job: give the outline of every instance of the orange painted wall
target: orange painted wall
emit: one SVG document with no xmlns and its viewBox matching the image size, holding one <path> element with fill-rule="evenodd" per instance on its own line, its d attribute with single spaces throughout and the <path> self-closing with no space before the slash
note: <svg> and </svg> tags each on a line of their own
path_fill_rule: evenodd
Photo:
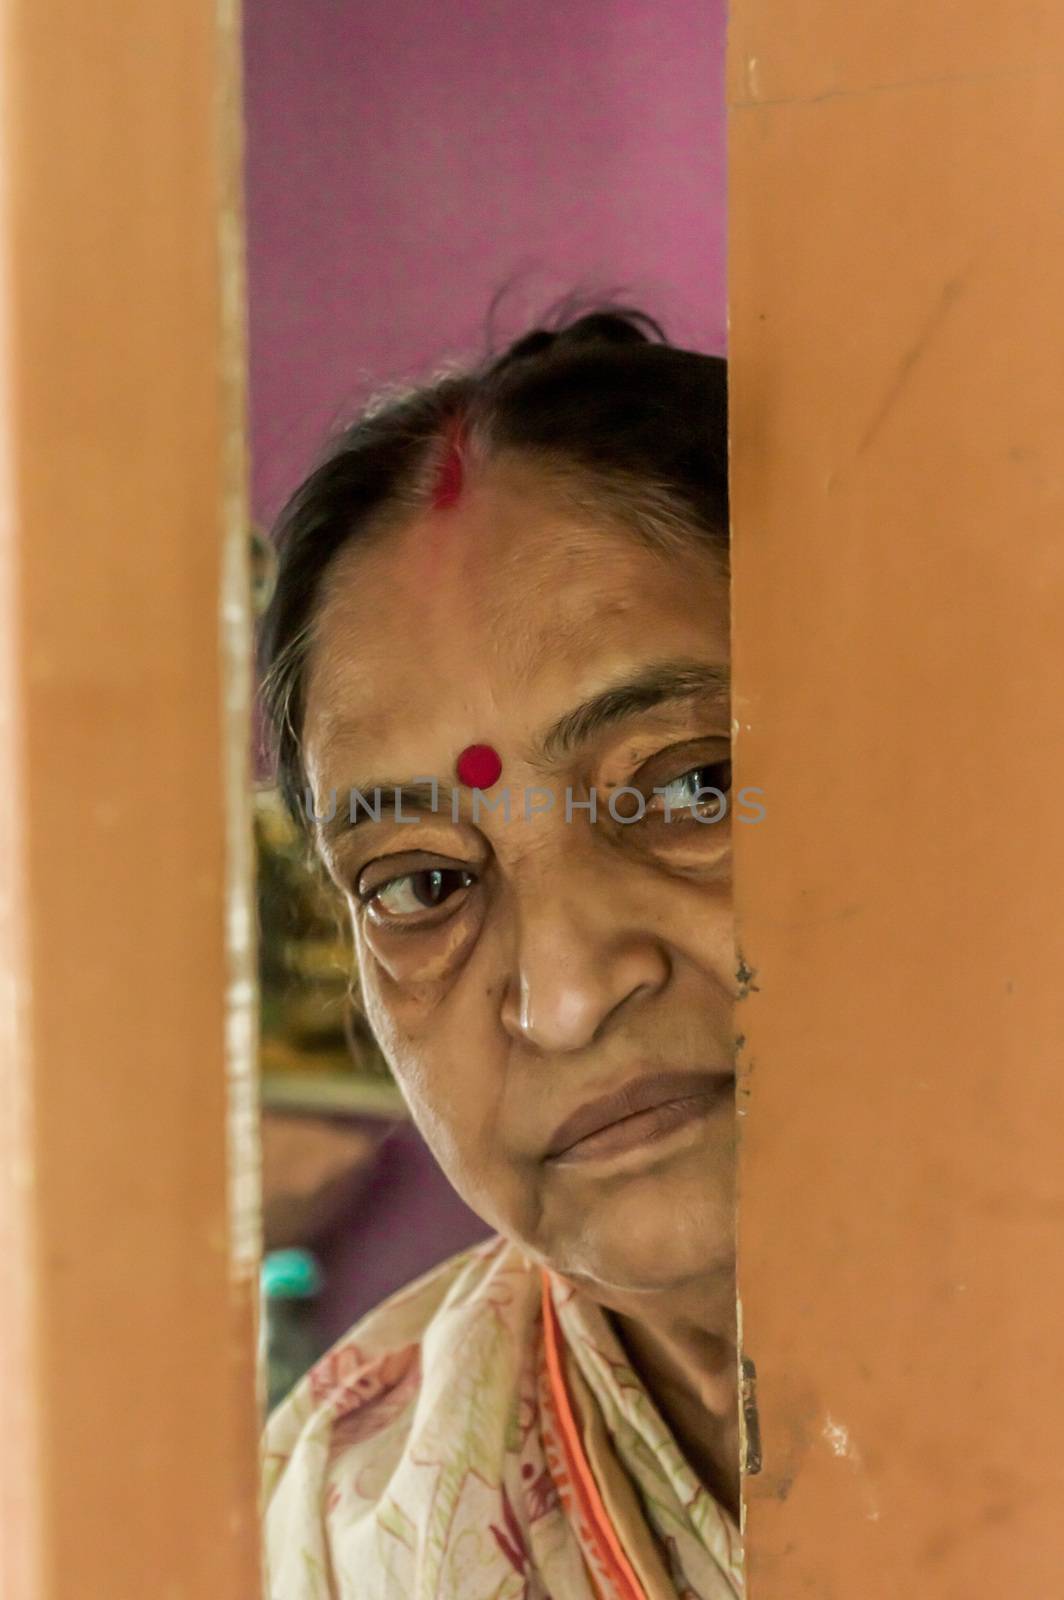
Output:
<svg viewBox="0 0 1064 1600">
<path fill-rule="evenodd" d="M 733 0 L 730 45 L 730 264 L 735 572 L 736 735 L 740 782 L 765 786 L 766 822 L 738 831 L 739 928 L 750 991 L 741 1003 L 740 1289 L 746 1355 L 754 1362 L 763 1469 L 745 1481 L 750 1600 L 966 1600 L 1003 1593 L 1049 1600 L 1064 1590 L 1062 1395 L 1057 1347 L 1064 1302 L 1064 1161 L 1062 1157 L 1064 782 L 1064 471 L 1061 464 L 1064 111 L 1064 8 L 1023 0 L 896 0 L 866 8 L 845 0 Z"/>
<path fill-rule="evenodd" d="M 6 1600 L 244 1600 L 257 1592 L 255 1305 L 257 1241 L 250 924 L 247 915 L 247 637 L 236 87 L 236 17 L 200 0 L 144 6 L 132 0 L 8 0 L 3 9 L 0 229 L 0 517 L 0 753 L 2 1036 L 0 1067 L 0 1589 Z"/>
</svg>

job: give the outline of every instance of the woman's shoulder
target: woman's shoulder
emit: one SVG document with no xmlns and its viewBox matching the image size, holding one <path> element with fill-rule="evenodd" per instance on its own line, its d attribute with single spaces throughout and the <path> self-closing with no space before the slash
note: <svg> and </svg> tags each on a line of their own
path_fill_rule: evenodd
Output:
<svg viewBox="0 0 1064 1600">
<path fill-rule="evenodd" d="M 376 1387 L 367 1380 L 375 1372 L 382 1381 L 387 1371 L 410 1366 L 411 1352 L 418 1350 L 436 1314 L 476 1299 L 483 1286 L 505 1262 L 513 1247 L 497 1235 L 455 1254 L 395 1292 L 359 1320 L 321 1356 L 269 1418 L 266 1431 L 268 1440 L 302 1431 L 311 1415 L 325 1408 L 336 1418 L 366 1403 Z"/>
<path fill-rule="evenodd" d="M 355 1485 L 367 1509 L 393 1474 L 407 1446 L 416 1410 L 423 1426 L 426 1416 L 461 1404 L 461 1375 L 473 1376 L 499 1344 L 516 1353 L 522 1343 L 520 1328 L 529 1322 L 538 1301 L 538 1272 L 525 1255 L 508 1241 L 495 1236 L 448 1259 L 383 1302 L 330 1347 L 268 1419 L 263 1440 L 263 1492 L 268 1547 L 272 1533 L 288 1545 L 298 1524 L 301 1536 L 313 1543 L 317 1536 L 311 1529 L 329 1511 L 339 1467 L 346 1485 Z"/>
</svg>

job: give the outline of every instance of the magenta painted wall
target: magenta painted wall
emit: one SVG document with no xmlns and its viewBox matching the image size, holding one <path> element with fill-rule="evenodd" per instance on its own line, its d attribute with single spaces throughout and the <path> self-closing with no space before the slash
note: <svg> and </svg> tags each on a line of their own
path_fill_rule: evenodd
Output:
<svg viewBox="0 0 1064 1600">
<path fill-rule="evenodd" d="M 331 425 L 380 383 L 427 373 L 445 358 L 480 353 L 487 308 L 498 288 L 514 279 L 501 330 L 514 332 L 552 300 L 573 288 L 622 289 L 665 320 L 671 336 L 702 348 L 724 350 L 724 0 L 245 0 L 248 242 L 253 500 L 258 517 L 270 518 Z"/>
</svg>

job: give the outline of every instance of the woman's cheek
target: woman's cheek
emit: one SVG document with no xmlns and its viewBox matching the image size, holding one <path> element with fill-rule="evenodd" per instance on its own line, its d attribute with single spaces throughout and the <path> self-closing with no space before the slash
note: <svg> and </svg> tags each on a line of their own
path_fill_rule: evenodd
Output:
<svg viewBox="0 0 1064 1600">
<path fill-rule="evenodd" d="M 362 989 L 367 1019 L 398 1083 L 417 1128 L 457 1191 L 483 1216 L 490 1217 L 484 1206 L 484 1169 L 492 1170 L 497 1141 L 490 1137 L 494 1084 L 477 1076 L 494 1065 L 468 1049 L 468 1030 L 433 1011 L 441 986 L 413 984 L 397 985 L 371 957 L 368 976 L 363 978 Z"/>
<path fill-rule="evenodd" d="M 736 991 L 735 975 L 736 969 L 734 914 L 730 882 L 707 882 L 703 880 L 684 885 L 683 905 L 676 903 L 661 931 L 681 950 L 693 967 L 713 979 L 724 993 L 734 998 Z"/>
<path fill-rule="evenodd" d="M 403 1002 L 421 1008 L 434 1006 L 454 981 L 476 942 L 480 919 L 475 906 L 467 904 L 440 924 L 417 931 L 394 930 L 374 922 L 367 911 L 356 913 L 354 924 L 357 958 L 364 982 L 372 969 L 380 973 L 383 988 L 392 988 Z"/>
<path fill-rule="evenodd" d="M 385 923 L 375 922 L 367 909 L 355 915 L 355 935 L 360 963 L 368 957 L 395 986 L 410 990 L 450 984 L 474 946 L 480 926 L 477 897 L 470 895 L 454 914 L 434 926 L 423 926 L 416 931 L 390 927 Z"/>
<path fill-rule="evenodd" d="M 666 844 L 660 859 L 665 867 L 681 874 L 698 873 L 711 882 L 730 876 L 732 843 L 732 820 L 730 808 L 720 820 L 699 820 L 678 816 L 664 826 L 668 833 L 659 836 Z"/>
</svg>

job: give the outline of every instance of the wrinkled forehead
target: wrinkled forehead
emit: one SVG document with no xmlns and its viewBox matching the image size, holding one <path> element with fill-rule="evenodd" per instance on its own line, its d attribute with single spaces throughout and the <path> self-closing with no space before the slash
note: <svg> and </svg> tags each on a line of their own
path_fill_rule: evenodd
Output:
<svg viewBox="0 0 1064 1600">
<path fill-rule="evenodd" d="M 528 476 L 510 473 L 469 487 L 461 505 L 415 516 L 341 552 L 327 576 L 308 663 L 304 747 L 309 770 L 340 742 L 374 750 L 448 720 L 469 725 L 471 739 L 487 717 L 518 730 L 606 663 L 664 650 L 667 641 L 727 660 L 727 582 L 720 557 L 692 534 L 691 543 L 667 555 L 651 548 L 629 529 L 565 506 Z"/>
</svg>

